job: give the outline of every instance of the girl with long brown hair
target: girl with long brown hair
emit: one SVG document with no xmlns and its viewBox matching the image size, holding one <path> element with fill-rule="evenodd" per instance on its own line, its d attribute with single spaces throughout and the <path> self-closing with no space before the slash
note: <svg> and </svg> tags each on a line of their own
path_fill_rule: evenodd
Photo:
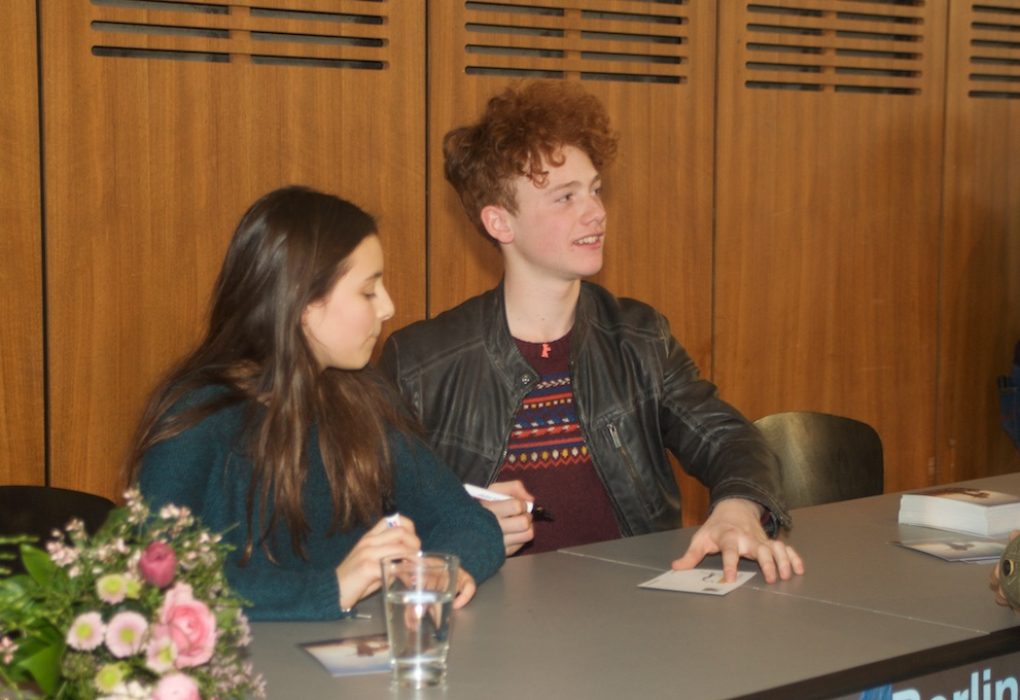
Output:
<svg viewBox="0 0 1020 700">
<path fill-rule="evenodd" d="M 166 376 L 151 398 L 140 425 L 128 465 L 130 476 L 153 508 L 169 503 L 188 507 L 235 546 L 226 571 L 232 586 L 252 603 L 252 619 L 316 619 L 341 617 L 380 585 L 379 559 L 430 550 L 457 553 L 463 566 L 456 607 L 466 604 L 478 584 L 501 566 L 503 555 L 502 536 L 494 518 L 464 492 L 458 480 L 418 439 L 394 392 L 367 366 L 382 323 L 393 315 L 393 305 L 382 282 L 383 258 L 374 219 L 359 208 L 339 198 L 302 187 L 286 187 L 263 196 L 247 210 L 233 234 L 214 292 L 207 332 L 201 343 Z"/>
</svg>

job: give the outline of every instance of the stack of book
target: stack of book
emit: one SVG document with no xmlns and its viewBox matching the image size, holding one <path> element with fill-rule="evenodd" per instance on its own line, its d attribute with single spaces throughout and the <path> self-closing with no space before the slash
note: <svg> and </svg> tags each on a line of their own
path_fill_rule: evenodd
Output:
<svg viewBox="0 0 1020 700">
<path fill-rule="evenodd" d="M 1020 496 L 976 488 L 952 487 L 937 487 L 918 492 L 901 495 L 899 518 L 900 524 L 915 525 L 974 534 L 986 537 L 1006 536 L 1013 530 L 1020 530 Z"/>
</svg>

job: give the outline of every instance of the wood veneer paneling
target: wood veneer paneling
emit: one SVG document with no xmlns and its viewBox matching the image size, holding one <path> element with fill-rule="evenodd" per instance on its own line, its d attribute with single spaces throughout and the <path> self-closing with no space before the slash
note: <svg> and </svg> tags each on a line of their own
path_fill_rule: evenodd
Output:
<svg viewBox="0 0 1020 700">
<path fill-rule="evenodd" d="M 678 5 L 621 0 L 593 3 L 576 0 L 529 0 L 496 4 L 456 2 L 431 3 L 429 7 L 429 183 L 429 312 L 433 315 L 497 284 L 501 269 L 498 251 L 474 230 L 442 174 L 441 138 L 449 129 L 475 119 L 488 98 L 516 79 L 535 78 L 579 80 L 604 102 L 621 137 L 618 160 L 604 174 L 608 218 L 605 269 L 595 280 L 619 295 L 636 297 L 652 303 L 670 319 L 674 332 L 706 373 L 710 371 L 712 152 L 715 35 L 715 2 L 701 2 Z M 685 520 L 692 523 L 705 515 L 705 492 L 683 476 Z"/>
<path fill-rule="evenodd" d="M 718 382 L 753 418 L 784 410 L 819 410 L 851 416 L 875 426 L 884 441 L 887 491 L 927 484 L 934 476 L 934 446 L 938 279 L 946 14 L 944 2 L 775 0 L 757 3 L 720 3 L 715 340 L 715 365 Z"/>
<path fill-rule="evenodd" d="M 424 313 L 424 5 L 421 0 L 282 0 L 253 7 L 193 0 L 189 3 L 77 1 L 42 5 L 46 202 L 52 467 L 54 483 L 116 496 L 120 465 L 145 397 L 159 375 L 198 338 L 212 284 L 234 224 L 254 197 L 283 184 L 302 183 L 344 195 L 378 216 L 388 265 L 387 283 L 398 307 L 395 325 Z"/>
<path fill-rule="evenodd" d="M 1020 455 L 1002 430 L 997 406 L 995 378 L 1008 372 L 1014 344 L 1020 340 L 1020 0 L 998 0 L 994 3 L 958 2 L 950 3 L 944 184 L 944 232 L 942 261 L 941 334 L 938 381 L 937 480 L 945 482 L 1020 469 Z"/>
<path fill-rule="evenodd" d="M 42 238 L 40 204 L 40 165 L 38 123 L 38 88 L 35 0 L 11 0 L 0 4 L 0 23 L 4 28 L 4 40 L 0 46 L 0 68 L 3 74 L 3 98 L 0 102 L 0 239 L 0 295 L 5 308 L 0 315 L 0 483 L 45 484 L 42 282 Z"/>
<path fill-rule="evenodd" d="M 499 253 L 472 230 L 441 173 L 440 139 L 449 127 L 475 117 L 489 95 L 523 74 L 581 80 L 605 101 L 622 135 L 620 157 L 605 175 L 610 224 L 606 268 L 597 281 L 655 304 L 671 318 L 676 334 L 730 400 L 752 417 L 795 407 L 836 411 L 872 422 L 885 439 L 890 490 L 1020 468 L 995 414 L 993 377 L 1004 372 L 1020 329 L 1017 47 L 1017 0 L 991 3 L 817 0 L 672 4 L 607 0 L 585 15 L 580 1 L 429 2 L 429 153 L 425 153 L 424 0 L 278 0 L 277 7 L 313 14 L 276 13 L 199 0 L 185 4 L 77 1 L 40 4 L 43 60 L 51 438 L 55 484 L 115 494 L 117 469 L 143 396 L 157 375 L 199 333 L 209 288 L 231 229 L 247 202 L 268 188 L 297 181 L 340 192 L 379 214 L 399 326 L 426 313 L 436 313 L 496 283 Z M 6 32 L 2 56 L 8 98 L 0 108 L 0 208 L 6 219 L 0 289 L 9 303 L 1 319 L 0 480 L 43 481 L 43 316 L 35 1 L 7 0 L 0 9 Z M 685 483 L 685 511 L 692 518 L 703 510 L 703 494 Z M 714 307 L 709 292 L 713 274 L 712 189 L 717 189 Z M 423 240 L 427 162 L 430 246 Z M 634 49 L 630 33 L 664 37 Z M 285 56 L 319 60 L 281 66 Z M 177 28 L 152 34 L 150 24 Z M 720 39 L 716 72 L 716 13 Z"/>
</svg>

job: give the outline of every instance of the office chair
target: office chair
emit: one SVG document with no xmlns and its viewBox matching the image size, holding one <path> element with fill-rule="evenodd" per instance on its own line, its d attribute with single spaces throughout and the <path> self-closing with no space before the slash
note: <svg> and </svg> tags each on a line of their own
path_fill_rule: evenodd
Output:
<svg viewBox="0 0 1020 700">
<path fill-rule="evenodd" d="M 0 535 L 28 535 L 37 538 L 36 544 L 41 547 L 49 540 L 54 529 L 62 529 L 71 519 L 76 518 L 83 520 L 87 532 L 94 533 L 105 521 L 108 514 L 116 505 L 105 497 L 79 491 L 53 487 L 21 485 L 2 485 L 0 489 Z M 0 561 L 0 565 L 10 569 L 14 573 L 24 572 L 19 556 L 13 559 Z M 17 555 L 18 547 L 10 545 L 0 545 L 0 551 Z"/>
<path fill-rule="evenodd" d="M 883 490 L 883 456 L 881 440 L 876 431 L 865 423 L 850 418 L 819 412 L 796 411 L 771 414 L 754 422 L 779 458 L 783 486 L 787 505 L 792 508 L 881 494 Z"/>
</svg>

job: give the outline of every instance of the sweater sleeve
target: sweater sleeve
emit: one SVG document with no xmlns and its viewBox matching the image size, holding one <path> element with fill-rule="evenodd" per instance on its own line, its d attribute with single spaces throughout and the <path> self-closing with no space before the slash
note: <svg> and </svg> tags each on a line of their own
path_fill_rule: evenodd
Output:
<svg viewBox="0 0 1020 700">
<path fill-rule="evenodd" d="M 424 550 L 457 554 L 461 564 L 479 584 L 494 574 L 503 563 L 505 555 L 502 534 L 495 516 L 481 506 L 467 494 L 457 477 L 420 441 L 400 437 L 390 439 L 394 467 L 397 509 L 413 519 Z"/>
<path fill-rule="evenodd" d="M 246 567 L 240 567 L 234 562 L 229 562 L 226 568 L 227 578 L 235 592 L 251 604 L 244 609 L 247 615 L 252 621 L 269 620 L 291 621 L 304 620 L 333 620 L 343 616 L 340 610 L 338 580 L 334 569 L 315 569 L 308 567 L 297 570 L 287 569 L 268 562 L 263 555 L 258 555 Z"/>
<path fill-rule="evenodd" d="M 211 531 L 222 533 L 224 542 L 233 548 L 226 561 L 225 574 L 233 590 L 251 604 L 244 609 L 251 620 L 300 620 L 333 619 L 341 617 L 338 583 L 334 568 L 341 560 L 308 562 L 292 555 L 286 534 L 277 538 L 280 564 L 272 562 L 261 547 L 255 546 L 250 560 L 242 567 L 241 560 L 247 538 L 246 489 L 251 473 L 249 462 L 231 449 L 238 425 L 228 408 L 148 450 L 144 457 L 138 485 L 149 506 L 154 510 L 171 503 L 190 508 Z"/>
</svg>

